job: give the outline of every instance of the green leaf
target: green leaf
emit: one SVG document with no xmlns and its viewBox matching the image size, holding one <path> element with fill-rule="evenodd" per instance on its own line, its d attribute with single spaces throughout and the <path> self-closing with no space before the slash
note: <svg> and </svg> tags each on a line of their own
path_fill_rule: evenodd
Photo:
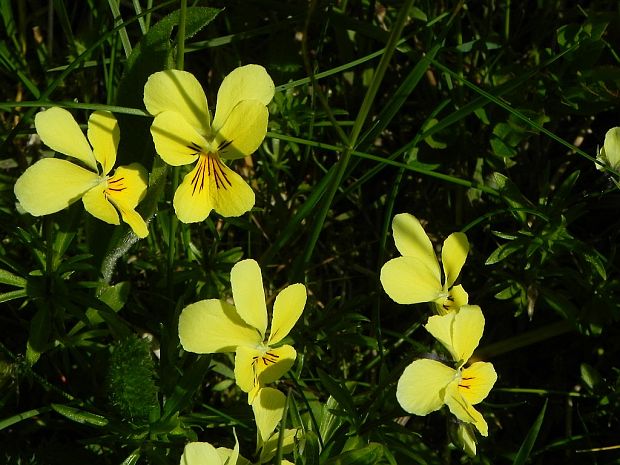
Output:
<svg viewBox="0 0 620 465">
<path fill-rule="evenodd" d="M 359 425 L 359 420 L 353 400 L 349 391 L 345 388 L 343 388 L 341 383 L 334 380 L 331 376 L 321 369 L 317 367 L 317 372 L 322 383 L 329 393 L 338 403 L 340 407 L 344 409 L 351 422 L 355 425 Z"/>
<path fill-rule="evenodd" d="M 543 422 L 546 411 L 548 401 L 545 399 L 545 403 L 537 418 L 527 434 L 513 462 L 513 465 L 524 465 L 528 459 L 538 435 Z"/>
<path fill-rule="evenodd" d="M 51 333 L 51 307 L 45 303 L 42 303 L 35 314 L 31 321 L 26 350 L 26 357 L 30 365 L 34 365 L 38 360 L 41 354 L 46 350 Z"/>
<path fill-rule="evenodd" d="M 511 242 L 503 244 L 494 250 L 485 262 L 485 265 L 490 265 L 495 264 L 505 259 L 512 254 L 522 249 L 523 245 L 520 241 L 516 240 Z"/>
<path fill-rule="evenodd" d="M 26 287 L 27 280 L 24 278 L 16 275 L 6 270 L 0 269 L 0 283 L 22 288 Z"/>
<path fill-rule="evenodd" d="M 498 172 L 494 172 L 491 177 L 491 185 L 498 190 L 503 200 L 512 208 L 520 209 L 532 206 L 527 198 L 523 195 L 515 184 L 506 176 Z M 512 211 L 513 215 L 523 223 L 525 223 L 527 219 L 525 211 Z"/>
<path fill-rule="evenodd" d="M 319 453 L 320 451 L 318 438 L 315 432 L 311 431 L 307 431 L 304 435 L 304 444 L 303 451 L 300 451 L 304 465 L 319 465 Z"/>
<path fill-rule="evenodd" d="M 108 421 L 105 417 L 62 404 L 51 404 L 52 409 L 58 413 L 71 420 L 78 423 L 102 427 L 107 425 Z"/>
<path fill-rule="evenodd" d="M 377 464 L 383 456 L 383 448 L 382 444 L 372 443 L 363 448 L 346 452 L 343 453 L 324 462 L 324 465 L 370 465 Z"/>
</svg>

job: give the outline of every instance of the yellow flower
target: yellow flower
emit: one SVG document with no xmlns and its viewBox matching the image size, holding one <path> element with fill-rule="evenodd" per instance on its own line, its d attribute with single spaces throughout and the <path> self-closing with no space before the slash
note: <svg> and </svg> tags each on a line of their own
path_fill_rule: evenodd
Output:
<svg viewBox="0 0 620 465">
<path fill-rule="evenodd" d="M 398 304 L 409 304 L 425 302 L 434 302 L 438 313 L 443 314 L 468 303 L 468 296 L 461 285 L 453 286 L 465 261 L 469 248 L 466 235 L 458 232 L 449 235 L 444 242 L 442 250 L 442 262 L 444 274 L 443 283 L 439 264 L 431 242 L 417 218 L 413 215 L 404 213 L 395 216 L 392 224 L 395 244 L 402 256 L 388 261 L 381 269 L 380 279 L 385 292 Z"/>
<path fill-rule="evenodd" d="M 250 258 L 236 263 L 231 270 L 231 282 L 234 306 L 217 299 L 204 300 L 191 304 L 182 310 L 179 320 L 179 336 L 181 344 L 186 351 L 200 353 L 235 352 L 235 374 L 236 382 L 242 390 L 249 393 L 249 404 L 253 402 L 260 387 L 278 379 L 292 367 L 296 357 L 296 350 L 290 345 L 275 346 L 286 337 L 301 315 L 306 302 L 306 287 L 302 284 L 292 284 L 281 291 L 275 299 L 269 336 L 266 336 L 268 319 L 261 273 L 258 263 Z"/>
<path fill-rule="evenodd" d="M 597 160 L 601 161 L 604 165 L 616 170 L 620 170 L 620 127 L 615 127 L 608 130 L 605 136 L 604 144 L 597 157 Z M 598 170 L 604 169 L 598 164 L 596 164 Z"/>
<path fill-rule="evenodd" d="M 267 105 L 274 96 L 274 84 L 264 68 L 258 65 L 247 65 L 235 69 L 225 77 L 218 91 L 215 115 L 212 122 L 204 91 L 195 77 L 190 73 L 177 70 L 168 70 L 155 73 L 149 77 L 144 90 L 144 101 L 146 108 L 155 118 L 151 127 L 151 131 L 157 152 L 166 163 L 177 166 L 195 163 L 194 168 L 187 174 L 175 193 L 173 204 L 179 220 L 186 223 L 204 221 L 212 210 L 226 217 L 239 216 L 251 209 L 255 202 L 254 192 L 240 176 L 223 163 L 222 159 L 232 160 L 250 155 L 259 147 L 266 134 L 268 118 Z"/>
<path fill-rule="evenodd" d="M 100 111 L 92 113 L 88 122 L 88 141 L 70 113 L 62 108 L 53 107 L 35 115 L 35 127 L 42 141 L 52 149 L 75 159 L 79 164 L 56 158 L 45 158 L 30 166 L 15 183 L 14 191 L 23 209 L 35 216 L 47 215 L 62 210 L 81 198 L 86 210 L 98 219 L 111 224 L 120 225 L 119 214 L 137 236 L 142 238 L 148 235 L 146 223 L 134 209 L 143 197 L 147 187 L 147 174 L 143 167 L 137 163 L 117 168 L 113 175 L 108 176 L 115 163 L 120 131 L 115 117 L 110 112 Z"/>
<path fill-rule="evenodd" d="M 239 456 L 239 444 L 235 433 L 235 446 L 233 450 L 221 447 L 216 448 L 207 442 L 193 442 L 186 444 L 179 465 L 250 465 L 250 462 Z"/>
<path fill-rule="evenodd" d="M 460 421 L 473 424 L 483 436 L 488 436 L 488 426 L 482 415 L 472 406 L 479 403 L 487 396 L 497 379 L 497 375 L 492 364 L 487 362 L 475 362 L 466 368 L 462 368 L 477 346 L 482 335 L 484 327 L 484 319 L 480 307 L 466 304 L 458 310 L 444 315 L 430 317 L 425 328 L 448 349 L 457 364 L 456 370 L 436 360 L 426 359 L 416 360 L 405 369 L 398 382 L 397 389 L 397 400 L 406 412 L 418 415 L 424 415 L 440 409 L 445 404 Z"/>
</svg>

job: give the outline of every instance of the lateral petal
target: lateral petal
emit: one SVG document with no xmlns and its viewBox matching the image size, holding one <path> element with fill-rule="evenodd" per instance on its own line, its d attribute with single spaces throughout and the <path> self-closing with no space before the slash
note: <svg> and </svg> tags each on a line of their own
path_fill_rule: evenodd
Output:
<svg viewBox="0 0 620 465">
<path fill-rule="evenodd" d="M 210 115 L 206 98 L 203 88 L 193 74 L 185 71 L 175 70 L 167 70 L 153 73 L 148 79 L 144 89 L 144 101 L 147 111 L 155 116 L 168 111 L 176 112 L 196 130 L 203 134 L 208 134 L 210 130 Z"/>
<path fill-rule="evenodd" d="M 452 414 L 453 414 L 461 421 L 473 424 L 484 437 L 488 436 L 488 426 L 481 413 L 474 408 L 462 394 L 458 386 L 460 380 L 456 379 L 448 385 L 445 391 L 445 402 Z"/>
<path fill-rule="evenodd" d="M 270 345 L 280 342 L 290 331 L 298 320 L 302 313 L 306 303 L 307 293 L 305 286 L 300 283 L 296 283 L 288 286 L 277 295 L 273 307 L 270 335 L 267 344 Z"/>
<path fill-rule="evenodd" d="M 190 304 L 183 309 L 179 317 L 178 331 L 181 344 L 186 351 L 197 353 L 231 352 L 236 350 L 239 345 L 255 345 L 261 342 L 260 337 L 255 329 L 247 325 L 238 315 L 234 306 L 217 299 L 209 299 Z"/>
<path fill-rule="evenodd" d="M 107 111 L 95 111 L 90 116 L 88 122 L 88 138 L 93 148 L 94 156 L 101 165 L 103 169 L 103 174 L 106 175 L 112 170 L 116 162 L 117 151 L 120 138 L 120 129 L 117 120 L 111 112 Z"/>
<path fill-rule="evenodd" d="M 261 269 L 256 261 L 252 259 L 246 259 L 236 263 L 232 268 L 230 278 L 234 303 L 240 317 L 249 325 L 257 329 L 261 336 L 261 341 L 264 340 L 267 326 L 267 314 Z"/>
<path fill-rule="evenodd" d="M 416 258 L 423 262 L 426 267 L 433 273 L 437 281 L 441 280 L 439 264 L 432 244 L 429 238 L 417 218 L 411 214 L 405 213 L 395 215 L 392 223 L 393 233 L 395 244 L 399 252 L 404 256 L 408 256 Z"/>
<path fill-rule="evenodd" d="M 466 235 L 463 233 L 457 232 L 449 235 L 444 242 L 442 249 L 442 261 L 445 277 L 445 282 L 444 289 L 449 289 L 455 282 L 465 262 L 469 249 L 469 244 Z"/>
<path fill-rule="evenodd" d="M 492 364 L 488 362 L 476 362 L 461 371 L 461 380 L 459 384 L 460 391 L 463 396 L 470 404 L 474 405 L 479 403 L 486 398 L 497 380 L 497 374 Z"/>
<path fill-rule="evenodd" d="M 281 420 L 283 414 L 286 401 L 286 396 L 278 390 L 273 388 L 266 387 L 259 390 L 252 403 L 252 408 L 260 438 L 263 443 L 267 441 Z"/>
<path fill-rule="evenodd" d="M 82 200 L 85 210 L 95 217 L 109 224 L 118 225 L 120 224 L 119 216 L 116 209 L 106 196 L 105 192 L 107 185 L 104 181 L 84 194 Z"/>
<path fill-rule="evenodd" d="M 179 220 L 186 223 L 200 222 L 207 218 L 214 206 L 211 190 L 211 183 L 207 173 L 209 162 L 207 157 L 201 156 L 198 162 L 191 172 L 185 176 L 182 182 L 176 190 L 173 201 L 175 212 Z"/>
<path fill-rule="evenodd" d="M 198 133 L 194 127 L 184 119 L 181 114 L 173 111 L 165 111 L 156 116 L 151 126 L 151 132 L 157 153 L 159 154 L 163 161 L 172 166 L 178 166 L 193 163 L 201 153 L 208 151 L 209 145 L 202 135 Z"/>
<path fill-rule="evenodd" d="M 281 378 L 284 374 L 290 370 L 294 363 L 296 358 L 296 351 L 291 345 L 284 345 L 276 348 L 270 348 L 258 359 L 257 368 L 258 383 L 261 386 L 271 383 Z"/>
<path fill-rule="evenodd" d="M 446 387 L 456 375 L 457 371 L 437 361 L 428 359 L 419 359 L 410 364 L 404 371 L 398 381 L 396 394 L 398 402 L 404 410 L 410 413 L 423 416 L 440 409 L 444 403 L 444 392 Z"/>
<path fill-rule="evenodd" d="M 258 385 L 257 371 L 256 368 L 257 361 L 262 354 L 262 351 L 253 346 L 241 345 L 237 347 L 235 354 L 235 362 L 234 371 L 236 383 L 242 391 L 249 393 Z M 252 404 L 253 398 L 250 398 L 248 403 Z"/>
<path fill-rule="evenodd" d="M 217 146 L 219 155 L 223 158 L 228 159 L 233 159 L 242 158 L 251 154 L 256 151 L 264 139 L 267 131 L 268 115 L 267 107 L 258 100 L 242 100 L 231 111 L 228 117 L 223 124 L 215 134 L 215 143 Z"/>
<path fill-rule="evenodd" d="M 254 64 L 249 64 L 235 69 L 225 77 L 218 91 L 216 109 L 215 115 L 212 126 L 214 132 L 218 132 L 229 116 L 234 107 L 240 102 L 246 100 L 257 100 L 264 106 L 268 105 L 274 96 L 275 90 L 274 83 L 264 67 Z"/>
<path fill-rule="evenodd" d="M 15 184 L 14 189 L 16 196 L 24 210 L 35 216 L 41 216 L 57 212 L 67 207 L 81 197 L 100 182 L 100 177 L 95 173 L 65 160 L 53 158 L 45 158 L 30 166 L 18 179 Z"/>
<path fill-rule="evenodd" d="M 620 163 L 620 127 L 613 127 L 606 132 L 603 147 L 597 159 L 601 159 L 609 164 L 610 167 L 617 170 Z M 600 165 L 596 164 L 597 169 L 601 169 Z"/>
<path fill-rule="evenodd" d="M 380 279 L 383 287 L 388 296 L 396 302 L 400 304 L 409 304 L 434 301 L 441 296 L 442 290 L 441 283 L 434 272 L 427 267 L 424 262 L 416 258 L 408 256 L 402 256 L 389 261 L 381 268 Z"/>
<path fill-rule="evenodd" d="M 96 160 L 85 136 L 77 123 L 71 114 L 67 110 L 57 107 L 52 107 L 35 115 L 35 128 L 41 139 L 45 144 L 54 150 L 77 159 L 81 161 L 95 171 L 97 171 Z"/>
</svg>

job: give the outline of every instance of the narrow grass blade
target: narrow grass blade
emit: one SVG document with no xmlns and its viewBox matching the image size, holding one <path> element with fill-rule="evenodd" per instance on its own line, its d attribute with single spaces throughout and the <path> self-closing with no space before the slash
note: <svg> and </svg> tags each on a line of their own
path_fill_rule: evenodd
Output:
<svg viewBox="0 0 620 465">
<path fill-rule="evenodd" d="M 513 462 L 513 465 L 524 465 L 529 457 L 539 433 L 543 422 L 546 411 L 548 400 L 546 400 L 541 411 L 525 438 Z"/>
</svg>

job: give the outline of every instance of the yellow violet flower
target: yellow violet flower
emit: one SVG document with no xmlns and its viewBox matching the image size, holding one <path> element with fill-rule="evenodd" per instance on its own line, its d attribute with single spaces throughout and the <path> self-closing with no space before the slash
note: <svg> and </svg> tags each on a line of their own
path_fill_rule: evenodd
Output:
<svg viewBox="0 0 620 465">
<path fill-rule="evenodd" d="M 142 238 L 148 236 L 148 230 L 143 218 L 134 210 L 147 190 L 147 174 L 144 168 L 137 163 L 118 167 L 113 175 L 108 175 L 115 164 L 120 132 L 116 118 L 108 111 L 97 111 L 91 114 L 88 123 L 88 141 L 71 114 L 62 108 L 54 107 L 35 115 L 35 127 L 42 141 L 51 148 L 74 159 L 78 164 L 64 159 L 52 158 L 41 159 L 28 168 L 17 180 L 14 189 L 17 198 L 24 210 L 35 216 L 40 216 L 58 212 L 81 198 L 86 211 L 102 221 L 116 225 L 120 224 L 119 215 L 132 229 L 137 236 Z"/>
<path fill-rule="evenodd" d="M 197 353 L 235 352 L 235 374 L 236 382 L 243 391 L 249 393 L 249 403 L 252 404 L 260 387 L 277 380 L 292 367 L 296 357 L 296 350 L 290 345 L 275 346 L 286 337 L 301 315 L 306 302 L 306 287 L 302 284 L 292 284 L 281 291 L 275 299 L 269 336 L 267 338 L 267 325 L 268 319 L 261 273 L 258 263 L 250 258 L 235 264 L 231 271 L 231 283 L 234 306 L 217 299 L 204 300 L 191 304 L 182 310 L 179 320 L 179 336 L 181 344 L 186 351 Z"/>
<path fill-rule="evenodd" d="M 239 444 L 235 433 L 235 446 L 233 450 L 221 447 L 217 449 L 208 442 L 193 442 L 186 444 L 179 465 L 250 465 L 250 462 L 239 456 Z"/>
<path fill-rule="evenodd" d="M 410 214 L 404 213 L 395 215 L 392 225 L 395 244 L 402 256 L 389 261 L 381 268 L 380 279 L 383 287 L 389 297 L 399 304 L 409 304 L 425 302 L 434 302 L 438 313 L 443 314 L 468 303 L 468 296 L 461 285 L 453 286 L 461 270 L 469 250 L 469 243 L 464 233 L 451 233 L 445 240 L 442 250 L 442 262 L 444 274 L 443 284 L 440 267 L 431 242 L 417 218 Z"/>
<path fill-rule="evenodd" d="M 604 143 L 596 159 L 600 161 L 605 165 L 615 170 L 620 170 L 620 127 L 615 127 L 608 130 L 605 136 Z M 596 164 L 598 170 L 604 169 L 598 164 Z"/>
<path fill-rule="evenodd" d="M 205 94 L 199 82 L 191 73 L 177 70 L 168 70 L 155 73 L 149 77 L 144 90 L 144 101 L 147 111 L 155 116 L 151 129 L 156 151 L 167 164 L 177 166 L 195 163 L 194 168 L 187 174 L 175 193 L 173 204 L 179 220 L 186 223 L 203 221 L 214 210 L 221 215 L 227 217 L 239 216 L 253 208 L 255 198 L 254 193 L 248 184 L 222 161 L 242 158 L 255 152 L 266 135 L 268 118 L 267 104 L 272 100 L 275 88 L 272 80 L 263 67 L 258 65 L 247 65 L 235 69 L 225 77 L 218 91 L 215 115 L 212 121 Z"/>
<path fill-rule="evenodd" d="M 477 346 L 482 335 L 484 327 L 484 317 L 479 306 L 465 305 L 457 311 L 430 317 L 425 328 L 448 349 L 457 364 L 456 370 L 436 360 L 426 359 L 416 360 L 405 369 L 397 384 L 397 399 L 403 409 L 410 413 L 423 416 L 440 409 L 445 404 L 460 421 L 473 424 L 483 436 L 488 436 L 488 426 L 482 415 L 473 406 L 479 403 L 487 396 L 497 379 L 497 375 L 492 364 L 487 362 L 476 362 L 465 368 L 463 367 Z"/>
</svg>

